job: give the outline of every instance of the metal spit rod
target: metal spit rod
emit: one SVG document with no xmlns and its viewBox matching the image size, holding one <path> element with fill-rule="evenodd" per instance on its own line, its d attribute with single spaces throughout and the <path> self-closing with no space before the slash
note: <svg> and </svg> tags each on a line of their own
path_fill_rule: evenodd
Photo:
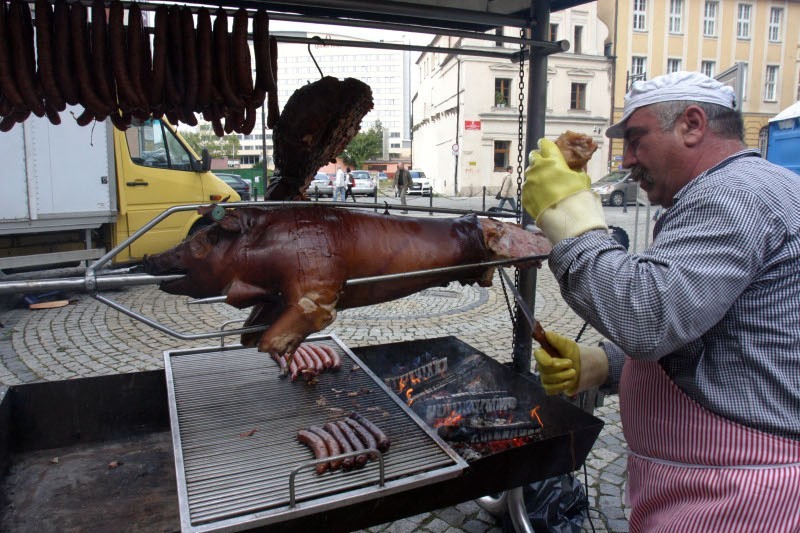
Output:
<svg viewBox="0 0 800 533">
<path fill-rule="evenodd" d="M 0 295 L 27 292 L 40 292 L 56 290 L 85 291 L 93 298 L 128 316 L 175 338 L 190 341 L 263 331 L 268 326 L 255 326 L 193 334 L 181 333 L 136 312 L 98 293 L 97 291 L 158 283 L 180 279 L 182 275 L 153 276 L 142 274 L 113 273 L 104 275 L 103 266 L 164 219 L 177 212 L 195 210 L 208 204 L 192 204 L 169 208 L 153 219 L 99 259 L 88 268 L 83 278 L 64 278 L 0 282 Z M 405 273 L 350 279 L 345 285 L 350 286 L 394 280 L 409 277 L 416 277 L 531 261 L 547 260 L 547 254 L 514 259 L 508 259 L 423 270 Z M 226 208 L 275 206 L 316 206 L 319 202 L 305 201 L 251 201 L 225 204 L 217 204 Z M 385 203 L 383 207 L 386 214 L 391 209 L 403 209 L 453 214 L 469 214 L 497 216 L 497 213 L 444 208 L 396 206 Z M 208 303 L 225 302 L 225 295 L 188 302 L 193 303 Z M 372 209 L 376 206 L 353 206 L 341 203 L 331 203 L 336 207 Z"/>
</svg>

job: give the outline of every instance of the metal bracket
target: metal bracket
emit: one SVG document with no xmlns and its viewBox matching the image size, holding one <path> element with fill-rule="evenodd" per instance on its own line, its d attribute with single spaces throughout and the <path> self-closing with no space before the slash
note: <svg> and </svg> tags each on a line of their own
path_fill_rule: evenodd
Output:
<svg viewBox="0 0 800 533">
<path fill-rule="evenodd" d="M 305 468 L 333 461 L 350 457 L 354 457 L 365 454 L 372 457 L 377 456 L 379 463 L 379 475 L 378 486 L 382 488 L 385 486 L 385 466 L 383 454 L 378 450 L 374 448 L 368 448 L 366 449 L 350 452 L 329 457 L 305 462 L 294 468 L 290 474 L 289 481 L 289 493 L 290 495 L 289 508 L 296 508 L 296 494 L 295 481 L 298 472 Z"/>
</svg>

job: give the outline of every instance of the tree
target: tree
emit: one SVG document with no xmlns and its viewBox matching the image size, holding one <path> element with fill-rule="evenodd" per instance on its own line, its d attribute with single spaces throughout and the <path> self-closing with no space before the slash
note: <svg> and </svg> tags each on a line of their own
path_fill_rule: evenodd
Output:
<svg viewBox="0 0 800 533">
<path fill-rule="evenodd" d="M 339 157 L 349 166 L 354 169 L 360 169 L 364 162 L 370 159 L 381 156 L 383 152 L 383 128 L 380 120 L 376 120 L 374 124 L 365 132 L 359 132 L 351 141 Z"/>
<path fill-rule="evenodd" d="M 208 149 L 212 158 L 224 158 L 226 157 L 234 159 L 238 157 L 238 151 L 241 147 L 240 142 L 238 137 L 234 135 L 226 135 L 221 138 L 217 137 L 209 124 L 204 124 L 197 127 L 195 131 L 186 130 L 180 132 L 182 136 L 190 146 L 199 155 L 204 147 Z"/>
</svg>

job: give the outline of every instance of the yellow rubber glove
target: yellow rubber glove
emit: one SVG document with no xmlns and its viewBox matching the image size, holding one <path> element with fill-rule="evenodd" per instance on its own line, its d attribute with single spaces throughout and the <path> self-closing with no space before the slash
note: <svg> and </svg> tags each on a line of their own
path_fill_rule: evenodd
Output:
<svg viewBox="0 0 800 533">
<path fill-rule="evenodd" d="M 543 387 L 548 395 L 555 395 L 563 392 L 570 395 L 601 385 L 605 382 L 608 374 L 608 359 L 601 347 L 581 345 L 557 333 L 548 330 L 545 334 L 548 341 L 561 355 L 557 358 L 551 357 L 542 347 L 533 350 Z"/>
<path fill-rule="evenodd" d="M 591 229 L 607 229 L 599 196 L 590 190 L 591 181 L 585 172 L 578 172 L 570 169 L 555 143 L 546 139 L 539 139 L 539 149 L 532 151 L 529 157 L 529 165 L 525 173 L 526 179 L 523 186 L 522 199 L 523 206 L 536 221 L 537 225 L 554 245 L 566 238 L 577 236 Z"/>
</svg>

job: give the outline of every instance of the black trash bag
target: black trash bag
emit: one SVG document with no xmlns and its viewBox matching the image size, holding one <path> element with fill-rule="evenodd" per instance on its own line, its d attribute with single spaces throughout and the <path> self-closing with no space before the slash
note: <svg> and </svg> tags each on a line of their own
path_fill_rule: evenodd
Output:
<svg viewBox="0 0 800 533">
<path fill-rule="evenodd" d="M 537 532 L 578 533 L 582 531 L 582 527 L 588 516 L 589 503 L 587 494 L 578 478 L 570 474 L 559 476 L 540 481 L 531 483 L 523 487 L 523 496 L 529 521 L 533 530 Z M 515 531 L 510 515 L 506 513 L 503 517 L 503 531 L 510 533 Z"/>
</svg>

